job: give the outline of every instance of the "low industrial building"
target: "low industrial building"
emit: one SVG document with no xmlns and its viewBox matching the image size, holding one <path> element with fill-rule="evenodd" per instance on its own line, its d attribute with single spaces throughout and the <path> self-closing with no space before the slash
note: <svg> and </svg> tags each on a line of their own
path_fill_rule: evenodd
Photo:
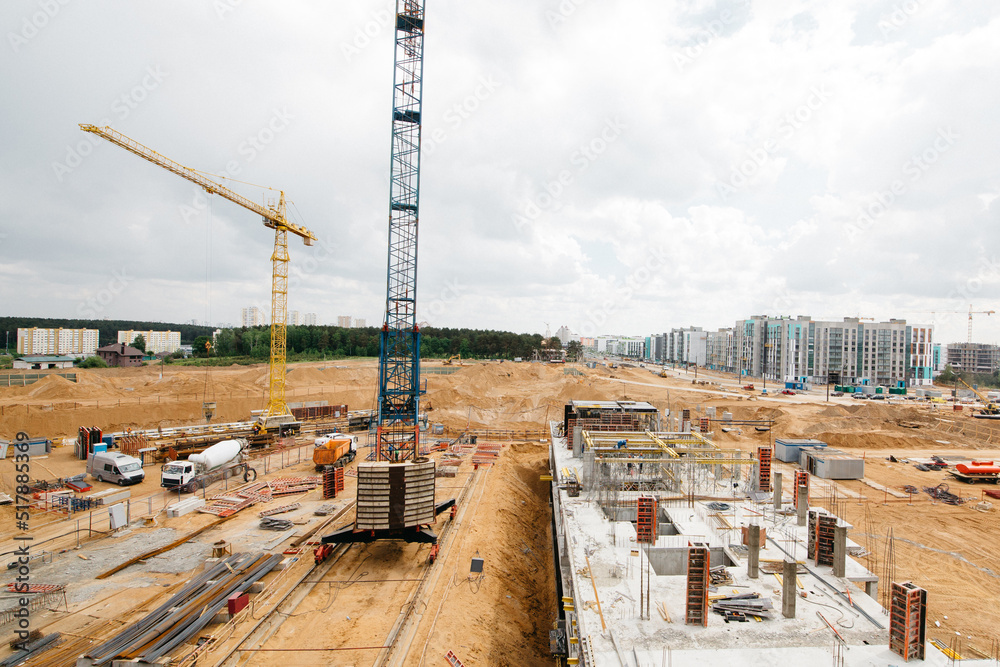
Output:
<svg viewBox="0 0 1000 667">
<path fill-rule="evenodd" d="M 801 439 L 777 438 L 775 442 L 774 458 L 780 461 L 797 463 L 800 459 L 800 449 L 804 447 L 814 448 L 823 448 L 827 447 L 827 443 L 813 439 Z"/>
<path fill-rule="evenodd" d="M 855 455 L 849 454 L 842 451 L 828 448 L 824 447 L 801 447 L 799 451 L 799 464 L 801 468 L 811 474 L 824 479 L 841 480 L 850 479 L 859 480 L 864 478 L 864 459 Z"/>
<path fill-rule="evenodd" d="M 13 369 L 45 370 L 50 369 L 72 368 L 75 363 L 75 358 L 70 356 L 58 355 L 27 355 L 16 358 L 13 362 Z"/>
</svg>

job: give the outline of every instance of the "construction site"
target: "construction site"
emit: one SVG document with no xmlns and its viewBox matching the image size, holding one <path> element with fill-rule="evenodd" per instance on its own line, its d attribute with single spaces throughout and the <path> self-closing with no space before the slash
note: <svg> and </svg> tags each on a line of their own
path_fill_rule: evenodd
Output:
<svg viewBox="0 0 1000 667">
<path fill-rule="evenodd" d="M 436 464 L 435 504 L 455 503 L 420 524 L 438 540 L 323 541 L 357 523 L 359 471 L 377 448 L 369 426 L 351 406 L 371 401 L 379 376 L 375 360 L 291 366 L 287 389 L 289 405 L 345 407 L 348 416 L 300 420 L 300 433 L 280 436 L 247 452 L 254 479 L 223 478 L 193 492 L 162 489 L 158 472 L 202 418 L 202 370 L 135 368 L 79 372 L 74 383 L 55 374 L 27 386 L 0 389 L 4 439 L 47 433 L 51 451 L 31 457 L 31 627 L 50 640 L 24 664 L 331 664 L 449 664 L 541 665 L 545 664 L 650 665 L 745 659 L 764 665 L 779 659 L 838 656 L 843 664 L 892 664 L 893 596 L 919 601 L 920 641 L 905 649 L 933 664 L 996 660 L 998 613 L 989 602 L 1000 594 L 991 485 L 961 483 L 947 473 L 960 463 L 997 457 L 993 425 L 926 404 L 856 404 L 820 393 L 762 398 L 721 377 L 693 382 L 682 370 L 664 377 L 643 368 L 498 362 L 446 366 L 428 361 L 421 457 Z M 77 453 L 81 424 L 96 425 L 117 438 L 144 436 L 153 452 L 142 483 L 125 487 L 87 477 Z M 268 368 L 214 369 L 216 430 L 237 429 L 266 394 Z M 866 462 L 861 479 L 824 479 L 776 457 L 819 441 Z M 339 431 L 357 438 L 358 456 L 328 477 L 313 461 L 317 432 Z M 3 621 L 9 636 L 17 629 L 15 594 L 7 593 Z M 0 461 L 3 489 L 17 488 L 13 455 Z M 17 567 L 15 531 L 5 531 L 4 557 Z M 5 525 L 15 526 L 15 506 L 0 505 Z"/>
<path fill-rule="evenodd" d="M 963 405 L 912 399 L 901 386 L 862 404 L 829 387 L 757 393 L 744 375 L 656 367 L 590 354 L 573 363 L 550 337 L 532 359 L 422 359 L 417 289 L 425 14 L 423 0 L 398 0 L 385 28 L 394 34 L 385 298 L 377 357 L 289 364 L 290 234 L 311 246 L 323 236 L 294 221 L 284 190 L 262 204 L 108 126 L 80 123 L 90 142 L 112 145 L 124 171 L 139 159 L 152 178 L 181 178 L 273 231 L 267 364 L 226 367 L 142 366 L 142 351 L 117 345 L 129 367 L 0 372 L 0 547 L 8 573 L 0 600 L 0 667 L 324 665 L 493 666 L 571 665 L 629 667 L 831 661 L 835 665 L 1000 664 L 1000 556 L 995 548 L 1000 475 L 1000 419 L 973 419 Z M 1000 409 L 983 396 L 977 416 L 997 417 Z M 211 357 L 214 342 L 206 335 L 196 353 Z"/>
</svg>

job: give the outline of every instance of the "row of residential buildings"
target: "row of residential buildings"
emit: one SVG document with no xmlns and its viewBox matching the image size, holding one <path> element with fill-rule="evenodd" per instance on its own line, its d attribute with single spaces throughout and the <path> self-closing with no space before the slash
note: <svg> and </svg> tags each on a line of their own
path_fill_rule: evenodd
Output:
<svg viewBox="0 0 1000 667">
<path fill-rule="evenodd" d="M 733 326 L 708 332 L 699 327 L 676 328 L 662 334 L 654 334 L 643 338 L 611 335 L 588 338 L 576 337 L 567 327 L 561 327 L 556 334 L 564 344 L 578 339 L 584 347 L 598 354 L 618 356 L 655 363 L 694 365 L 750 377 L 764 377 L 778 381 L 827 382 L 900 386 L 931 384 L 934 376 L 947 365 L 958 371 L 994 373 L 1000 370 L 1000 346 L 976 343 L 957 343 L 942 345 L 933 341 L 933 326 L 912 324 L 900 319 L 877 322 L 862 318 L 846 318 L 841 321 L 820 321 L 807 316 L 789 317 L 754 316 L 737 321 Z"/>
<path fill-rule="evenodd" d="M 17 354 L 33 356 L 42 355 L 55 355 L 94 356 L 99 349 L 99 331 L 95 329 L 41 328 L 31 327 L 17 329 Z M 151 354 L 172 353 L 181 348 L 180 332 L 175 331 L 155 331 L 119 330 L 117 334 L 117 342 L 131 346 L 140 334 L 146 340 L 146 352 Z"/>
<path fill-rule="evenodd" d="M 711 331 L 696 327 L 679 328 L 648 337 L 644 359 L 658 363 L 691 364 L 736 374 L 784 381 L 827 382 L 897 386 L 931 384 L 935 370 L 942 367 L 941 346 L 934 343 L 932 326 L 909 324 L 904 320 L 892 319 L 886 322 L 866 321 L 860 318 L 846 318 L 842 321 L 816 321 L 807 316 L 781 317 L 755 316 L 735 322 L 734 326 Z"/>
</svg>

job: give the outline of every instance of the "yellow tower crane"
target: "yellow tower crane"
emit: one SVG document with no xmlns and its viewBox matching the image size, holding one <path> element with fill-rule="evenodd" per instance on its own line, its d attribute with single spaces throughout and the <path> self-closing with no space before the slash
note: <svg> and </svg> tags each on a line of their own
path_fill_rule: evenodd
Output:
<svg viewBox="0 0 1000 667">
<path fill-rule="evenodd" d="M 291 413 L 285 400 L 286 372 L 286 337 L 288 278 L 288 266 L 289 260 L 287 238 L 289 232 L 303 239 L 304 245 L 311 246 L 316 239 L 315 235 L 306 228 L 289 222 L 286 216 L 285 194 L 282 190 L 276 204 L 261 205 L 208 178 L 199 172 L 171 160 L 109 127 L 81 124 L 81 129 L 94 134 L 148 161 L 198 185 L 210 194 L 216 194 L 261 216 L 265 227 L 276 230 L 272 258 L 272 296 L 269 377 L 269 401 L 263 416 L 263 427 L 275 426 L 291 421 Z"/>
</svg>

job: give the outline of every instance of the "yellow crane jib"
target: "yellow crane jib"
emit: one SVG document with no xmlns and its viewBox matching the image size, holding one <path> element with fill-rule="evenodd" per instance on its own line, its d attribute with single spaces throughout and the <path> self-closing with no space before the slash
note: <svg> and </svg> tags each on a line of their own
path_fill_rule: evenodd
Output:
<svg viewBox="0 0 1000 667">
<path fill-rule="evenodd" d="M 90 124 L 79 124 L 82 130 L 96 135 L 154 164 L 198 185 L 210 194 L 215 194 L 261 216 L 264 226 L 275 230 L 274 249 L 272 255 L 272 299 L 269 376 L 269 401 L 264 416 L 265 427 L 270 419 L 279 424 L 291 420 L 291 413 L 285 400 L 287 335 L 288 252 L 287 245 L 287 236 L 289 232 L 301 238 L 306 246 L 310 246 L 318 238 L 305 227 L 289 222 L 286 216 L 285 194 L 282 190 L 276 203 L 267 205 L 259 204 L 194 170 L 164 156 L 146 146 L 107 126 L 101 127 Z"/>
</svg>

